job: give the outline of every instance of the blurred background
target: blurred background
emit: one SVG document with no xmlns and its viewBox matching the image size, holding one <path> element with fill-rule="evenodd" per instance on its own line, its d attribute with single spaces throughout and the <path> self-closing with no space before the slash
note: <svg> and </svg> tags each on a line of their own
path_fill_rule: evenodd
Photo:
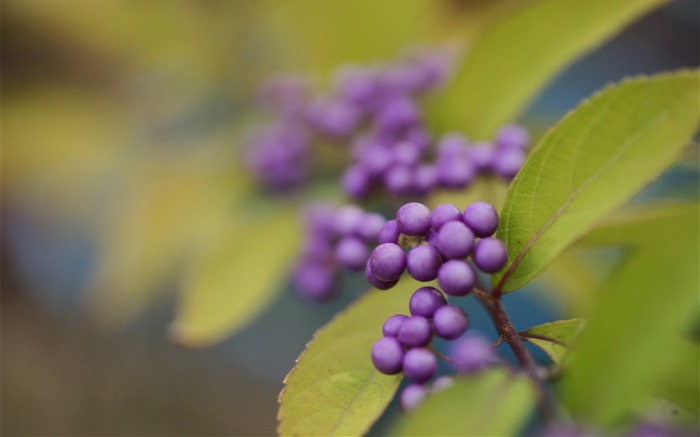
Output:
<svg viewBox="0 0 700 437">
<path fill-rule="evenodd" d="M 2 435 L 272 435 L 276 426 L 277 397 L 284 377 L 315 330 L 356 297 L 362 287 L 358 278 L 349 278 L 343 298 L 327 306 L 308 305 L 284 287 L 261 317 L 240 333 L 208 348 L 187 350 L 169 342 L 168 328 L 175 317 L 184 270 L 215 218 L 243 214 L 265 195 L 253 186 L 241 165 L 240 135 L 255 117 L 252 98 L 262 78 L 276 72 L 297 72 L 326 84 L 333 70 L 344 63 L 390 60 L 407 47 L 469 39 L 485 22 L 484 1 L 381 2 L 309 1 L 94 1 L 7 0 L 2 3 L 2 408 Z M 536 136 L 593 91 L 624 76 L 699 65 L 700 61 L 700 3 L 694 0 L 676 0 L 635 23 L 608 43 L 576 62 L 546 88 L 521 119 Z M 516 326 L 526 327 L 567 315 L 576 303 L 575 292 L 566 300 L 547 299 L 547 284 L 534 283 L 531 291 L 507 298 Z M 697 148 L 677 167 L 643 195 L 698 199 Z M 492 331 L 485 314 L 467 304 L 475 326 Z M 518 2 L 503 0 L 501 4 L 517 9 Z"/>
</svg>

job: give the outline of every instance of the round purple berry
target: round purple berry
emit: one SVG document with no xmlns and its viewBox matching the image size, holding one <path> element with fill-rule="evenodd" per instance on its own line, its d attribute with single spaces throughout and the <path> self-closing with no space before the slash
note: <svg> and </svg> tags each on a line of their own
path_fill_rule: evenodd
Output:
<svg viewBox="0 0 700 437">
<path fill-rule="evenodd" d="M 384 324 L 382 330 L 384 336 L 389 337 L 397 337 L 399 329 L 404 321 L 408 319 L 408 316 L 401 314 L 397 314 L 387 319 Z"/>
<path fill-rule="evenodd" d="M 500 148 L 524 149 L 529 145 L 530 141 L 529 133 L 523 127 L 516 125 L 506 125 L 499 130 L 496 139 L 497 146 Z"/>
<path fill-rule="evenodd" d="M 450 260 L 443 264 L 438 273 L 438 282 L 443 291 L 447 294 L 453 296 L 463 296 L 468 294 L 474 287 L 476 276 L 472 268 L 465 261 L 459 260 Z"/>
<path fill-rule="evenodd" d="M 454 385 L 455 382 L 453 378 L 447 375 L 443 375 L 435 380 L 431 385 L 431 391 L 436 392 L 440 391 Z"/>
<path fill-rule="evenodd" d="M 477 202 L 468 206 L 464 211 L 462 218 L 463 222 L 470 228 L 477 237 L 487 237 L 492 235 L 498 227 L 499 219 L 496 209 L 490 204 L 483 202 Z"/>
<path fill-rule="evenodd" d="M 390 337 L 384 337 L 375 342 L 372 348 L 371 355 L 372 361 L 377 370 L 385 374 L 396 374 L 401 372 L 404 355 L 404 351 L 402 346 L 396 338 Z"/>
<path fill-rule="evenodd" d="M 350 236 L 348 237 L 343 237 L 336 247 L 335 252 L 336 258 L 341 264 L 353 270 L 360 271 L 365 266 L 369 256 L 369 251 L 366 245 L 360 239 Z"/>
<path fill-rule="evenodd" d="M 495 238 L 482 238 L 477 244 L 474 251 L 473 256 L 474 261 L 477 267 L 484 272 L 489 273 L 494 273 L 502 269 L 506 264 L 508 257 L 507 249 L 503 242 Z"/>
<path fill-rule="evenodd" d="M 448 304 L 443 294 L 437 289 L 433 287 L 422 287 L 414 292 L 409 301 L 409 309 L 412 315 L 417 316 L 422 316 L 428 318 L 432 318 L 434 313 L 440 308 Z"/>
<path fill-rule="evenodd" d="M 397 195 L 401 195 L 409 193 L 413 186 L 413 171 L 411 167 L 404 165 L 392 165 L 385 174 L 384 179 L 385 186 L 390 193 Z"/>
<path fill-rule="evenodd" d="M 403 361 L 403 369 L 404 373 L 408 378 L 417 383 L 422 383 L 427 381 L 434 376 L 437 369 L 437 360 L 433 352 L 429 349 L 420 347 L 421 348 L 412 348 L 405 353 Z"/>
<path fill-rule="evenodd" d="M 365 269 L 365 276 L 369 284 L 375 288 L 381 290 L 387 290 L 393 287 L 397 284 L 398 280 L 392 281 L 384 281 L 380 280 L 373 275 L 370 268 L 370 264 L 368 260 Z"/>
<path fill-rule="evenodd" d="M 359 207 L 355 205 L 344 205 L 336 210 L 333 219 L 333 229 L 337 235 L 342 236 L 350 235 L 354 233 L 358 227 L 364 215 L 364 211 Z"/>
<path fill-rule="evenodd" d="M 402 248 L 396 244 L 392 243 L 383 243 L 376 247 L 372 252 L 370 256 L 369 263 L 370 270 L 374 277 L 382 281 L 389 282 L 398 280 L 402 274 L 406 266 L 406 256 Z"/>
<path fill-rule="evenodd" d="M 298 288 L 298 291 L 301 296 L 316 301 L 324 301 L 328 300 L 334 296 L 338 290 L 336 282 L 335 272 L 329 267 L 321 263 L 315 262 L 301 264 L 297 269 L 294 276 L 294 280 Z"/>
<path fill-rule="evenodd" d="M 490 170 L 493 162 L 495 152 L 495 148 L 491 144 L 485 143 L 476 143 L 473 147 L 469 148 L 469 156 L 473 164 L 478 171 L 483 171 Z"/>
<path fill-rule="evenodd" d="M 407 269 L 410 275 L 415 279 L 422 282 L 426 282 L 436 279 L 438 271 L 442 263 L 442 258 L 437 249 L 429 245 L 420 245 L 410 250 L 407 256 Z"/>
<path fill-rule="evenodd" d="M 459 209 L 453 205 L 449 204 L 443 204 L 436 207 L 431 214 L 431 226 L 435 231 L 439 231 L 442 226 L 448 222 L 453 221 L 460 220 L 461 216 L 461 213 Z"/>
<path fill-rule="evenodd" d="M 341 184 L 345 193 L 349 196 L 355 198 L 363 198 L 368 194 L 371 188 L 371 176 L 365 168 L 359 165 L 353 165 L 344 172 L 342 177 Z"/>
<path fill-rule="evenodd" d="M 476 170 L 473 164 L 469 159 L 462 157 L 456 157 L 456 158 L 447 160 L 447 159 L 440 160 L 438 163 L 438 180 L 441 185 L 448 188 L 463 188 L 469 185 L 476 175 Z"/>
<path fill-rule="evenodd" d="M 374 213 L 370 213 L 364 215 L 358 226 L 357 233 L 361 238 L 368 242 L 377 240 L 378 237 L 386 221 L 382 215 Z"/>
<path fill-rule="evenodd" d="M 526 158 L 525 152 L 518 149 L 498 149 L 494 158 L 492 166 L 494 171 L 505 179 L 511 179 L 515 177 L 524 163 Z"/>
<path fill-rule="evenodd" d="M 411 316 L 403 322 L 399 329 L 397 337 L 398 341 L 403 345 L 409 347 L 419 347 L 427 345 L 431 339 L 432 333 L 430 322 L 425 317 L 419 316 Z"/>
<path fill-rule="evenodd" d="M 438 233 L 436 244 L 438 249 L 442 255 L 449 259 L 458 259 L 465 258 L 471 251 L 474 244 L 474 234 L 469 227 L 460 221 L 452 221 L 443 225 Z"/>
<path fill-rule="evenodd" d="M 398 210 L 396 217 L 397 223 L 400 231 L 404 234 L 412 236 L 424 236 L 430 229 L 431 224 L 430 220 L 431 212 L 427 206 L 417 202 L 412 202 L 404 205 Z"/>
<path fill-rule="evenodd" d="M 413 185 L 419 194 L 424 195 L 434 188 L 437 182 L 437 168 L 432 165 L 419 165 L 414 170 L 413 176 L 414 178 Z"/>
<path fill-rule="evenodd" d="M 397 244 L 399 239 L 400 233 L 396 220 L 391 219 L 387 221 L 380 230 L 378 238 L 379 243 L 390 243 Z"/>
<path fill-rule="evenodd" d="M 466 331 L 468 327 L 468 317 L 461 308 L 449 305 L 446 305 L 437 309 L 433 316 L 433 326 L 437 335 L 443 338 L 451 340 L 461 337 Z"/>
<path fill-rule="evenodd" d="M 424 400 L 428 394 L 428 390 L 425 386 L 418 384 L 410 384 L 403 389 L 400 396 L 400 404 L 401 408 L 404 412 L 408 412 L 413 410 L 419 406 Z"/>
<path fill-rule="evenodd" d="M 496 359 L 490 345 L 486 339 L 479 335 L 468 335 L 454 344 L 451 350 L 451 356 L 457 365 L 458 371 L 465 373 L 470 373 L 482 370 Z"/>
</svg>

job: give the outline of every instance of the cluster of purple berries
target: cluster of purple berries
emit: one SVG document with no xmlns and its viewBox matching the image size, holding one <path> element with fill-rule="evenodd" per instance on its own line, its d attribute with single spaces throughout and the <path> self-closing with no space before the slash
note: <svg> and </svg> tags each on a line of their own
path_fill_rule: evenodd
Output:
<svg viewBox="0 0 700 437">
<path fill-rule="evenodd" d="M 468 317 L 460 307 L 449 305 L 444 295 L 435 287 L 422 287 L 415 291 L 409 301 L 410 316 L 400 314 L 394 315 L 387 319 L 382 328 L 383 337 L 374 344 L 371 353 L 372 362 L 379 371 L 386 374 L 396 374 L 402 372 L 413 383 L 404 389 L 400 398 L 402 406 L 405 410 L 410 410 L 426 396 L 429 390 L 426 383 L 435 376 L 438 366 L 436 355 L 429 346 L 434 335 L 451 341 L 463 336 L 467 330 L 469 323 Z M 485 368 L 493 359 L 490 346 L 481 336 L 467 336 L 455 345 L 452 351 L 453 360 L 459 372 L 474 372 Z"/>
<path fill-rule="evenodd" d="M 415 280 L 426 282 L 436 279 L 444 292 L 452 296 L 465 296 L 472 290 L 477 278 L 473 267 L 467 260 L 469 256 L 476 267 L 486 273 L 495 273 L 504 267 L 508 257 L 505 245 L 492 236 L 499 224 L 498 213 L 492 205 L 482 202 L 472 203 L 463 212 L 451 204 L 440 205 L 432 211 L 422 203 L 412 202 L 404 205 L 397 212 L 396 219 L 387 221 L 379 232 L 378 239 L 381 244 L 373 250 L 365 267 L 365 272 L 368 282 L 376 288 L 384 290 L 393 287 L 406 269 Z M 406 255 L 403 246 L 411 247 Z"/>
<path fill-rule="evenodd" d="M 277 190 L 285 190 L 299 186 L 308 178 L 310 172 L 311 144 L 314 139 L 349 142 L 363 132 L 371 132 L 370 136 L 383 144 L 394 144 L 404 141 L 412 147 L 405 157 L 407 147 L 397 147 L 398 160 L 413 160 L 412 156 L 420 152 L 415 147 L 420 146 L 424 152 L 428 145 L 427 135 L 421 127 L 419 109 L 415 98 L 444 82 L 450 70 L 450 57 L 445 51 L 413 52 L 393 64 L 364 67 L 344 67 L 337 72 L 333 88 L 325 95 L 313 95 L 310 85 L 301 78 L 293 76 L 280 76 L 272 78 L 262 86 L 259 95 L 260 105 L 273 113 L 275 121 L 249 140 L 248 165 L 260 180 L 270 188 Z M 345 185 L 357 189 L 359 180 L 356 168 L 347 172 L 343 179 Z M 354 141 L 353 149 L 357 156 L 371 152 L 363 152 L 365 141 Z M 298 132 L 303 132 L 303 141 L 299 141 Z M 293 151 L 287 151 L 291 144 Z"/>
<path fill-rule="evenodd" d="M 318 205 L 307 212 L 306 222 L 308 228 L 300 259 L 293 276 L 296 288 L 303 297 L 317 301 L 326 301 L 333 297 L 338 290 L 338 277 L 341 267 L 360 272 L 366 264 L 370 253 L 370 245 L 376 244 L 379 233 L 386 221 L 380 214 L 366 212 L 354 205 L 345 205 L 337 208 L 327 205 Z"/>
</svg>

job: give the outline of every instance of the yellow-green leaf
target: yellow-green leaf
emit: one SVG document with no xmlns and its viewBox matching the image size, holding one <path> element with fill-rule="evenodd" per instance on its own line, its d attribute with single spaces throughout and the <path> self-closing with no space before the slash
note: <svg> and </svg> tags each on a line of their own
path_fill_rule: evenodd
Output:
<svg viewBox="0 0 700 437">
<path fill-rule="evenodd" d="M 579 319 L 569 319 L 550 322 L 533 327 L 521 333 L 522 337 L 542 350 L 559 366 L 563 365 L 569 353 L 569 346 L 583 326 L 583 320 Z"/>
<path fill-rule="evenodd" d="M 698 72 L 693 70 L 627 80 L 617 86 L 609 87 L 578 107 L 547 133 L 532 151 L 523 167 L 511 185 L 501 212 L 501 226 L 497 234 L 508 246 L 509 260 L 505 269 L 493 277 L 498 290 L 510 291 L 525 285 L 562 252 L 594 226 L 597 220 L 627 201 L 672 164 L 696 131 L 699 116 L 697 101 L 700 83 Z"/>
<path fill-rule="evenodd" d="M 364 434 L 385 409 L 392 399 L 401 380 L 401 375 L 383 375 L 374 368 L 370 356 L 372 346 L 382 335 L 382 325 L 387 318 L 396 313 L 408 314 L 408 298 L 421 284 L 404 277 L 398 286 L 390 290 L 369 292 L 317 332 L 297 361 L 297 365 L 285 379 L 285 387 L 280 396 L 278 433 L 285 436 L 332 435 L 344 436 Z"/>
<path fill-rule="evenodd" d="M 697 313 L 697 282 L 700 275 L 700 227 L 698 223 L 700 211 L 695 210 L 695 220 L 658 230 L 660 238 L 632 248 L 597 295 L 597 299 L 586 318 L 586 327 L 572 348 L 577 358 L 571 361 L 562 384 L 562 397 L 569 409 L 580 421 L 603 427 L 622 427 L 632 411 L 647 399 L 653 387 L 673 371 L 680 333 L 687 329 Z"/>
<path fill-rule="evenodd" d="M 275 210 L 271 215 L 260 218 L 253 223 L 234 223 L 227 226 L 220 232 L 215 232 L 187 275 L 177 317 L 172 326 L 172 334 L 175 342 L 188 347 L 200 347 L 212 344 L 245 327 L 268 305 L 278 292 L 297 250 L 301 232 L 296 213 L 292 210 Z"/>
<path fill-rule="evenodd" d="M 543 85 L 571 62 L 613 36 L 629 23 L 662 4 L 665 0 L 612 1 L 604 0 L 570 1 L 548 0 L 529 4 L 511 16 L 492 26 L 470 47 L 464 62 L 457 71 L 455 79 L 443 94 L 441 120 L 448 129 L 458 128 L 474 139 L 489 139 L 502 124 L 512 121 L 522 111 Z"/>
<path fill-rule="evenodd" d="M 429 396 L 424 403 L 407 419 L 399 421 L 390 435 L 423 436 L 508 436 L 517 435 L 528 419 L 536 402 L 536 392 L 530 380 L 521 375 L 510 374 L 503 370 L 494 369 L 480 374 L 456 378 L 455 384 Z"/>
</svg>

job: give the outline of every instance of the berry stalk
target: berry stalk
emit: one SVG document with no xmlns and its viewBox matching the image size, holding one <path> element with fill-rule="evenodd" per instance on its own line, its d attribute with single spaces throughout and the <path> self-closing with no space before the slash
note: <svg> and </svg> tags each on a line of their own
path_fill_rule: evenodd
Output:
<svg viewBox="0 0 700 437">
<path fill-rule="evenodd" d="M 493 322 L 499 334 L 510 347 L 524 370 L 534 379 L 539 379 L 538 376 L 537 366 L 529 351 L 527 349 L 522 338 L 510 320 L 500 300 L 494 296 L 475 287 L 472 292 L 481 302 L 490 314 Z"/>
</svg>

